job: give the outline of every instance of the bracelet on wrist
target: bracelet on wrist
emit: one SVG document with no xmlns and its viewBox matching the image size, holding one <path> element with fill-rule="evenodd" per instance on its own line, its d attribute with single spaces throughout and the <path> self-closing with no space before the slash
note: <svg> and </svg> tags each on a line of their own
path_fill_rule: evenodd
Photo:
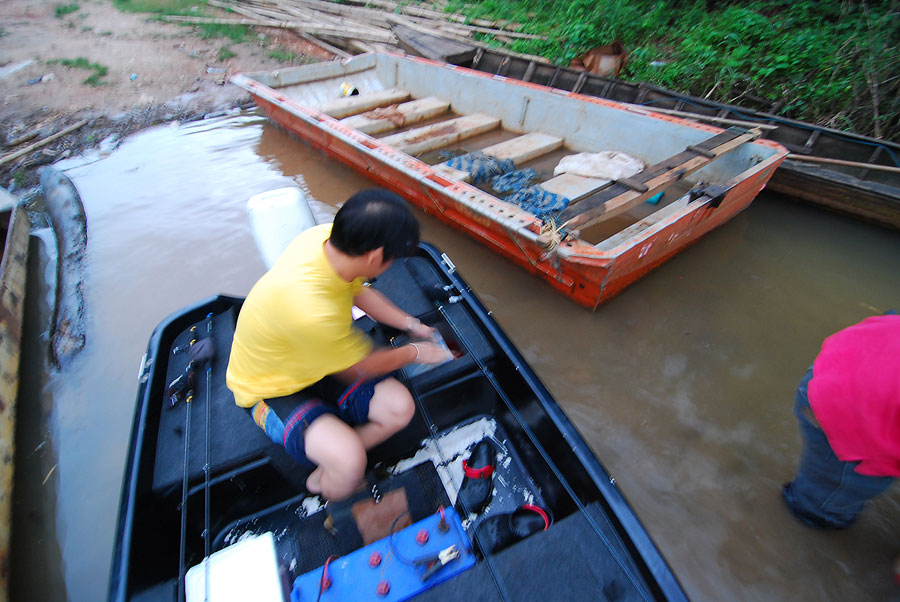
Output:
<svg viewBox="0 0 900 602">
<path fill-rule="evenodd" d="M 420 350 L 419 346 L 415 343 L 409 343 L 410 345 L 414 347 L 416 351 L 416 355 L 412 362 L 416 362 L 418 359 L 420 354 Z"/>
</svg>

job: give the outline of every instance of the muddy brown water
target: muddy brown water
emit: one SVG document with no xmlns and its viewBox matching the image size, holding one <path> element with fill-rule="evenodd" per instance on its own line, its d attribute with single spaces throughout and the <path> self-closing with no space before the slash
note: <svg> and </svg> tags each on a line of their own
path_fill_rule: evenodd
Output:
<svg viewBox="0 0 900 602">
<path fill-rule="evenodd" d="M 900 234 L 794 203 L 764 192 L 752 207 L 591 314 L 569 301 L 539 280 L 457 232 L 418 212 L 425 238 L 447 253 L 527 358 L 617 482 L 693 600 L 898 600 L 890 565 L 900 550 L 900 495 L 894 490 L 872 503 L 856 526 L 844 532 L 820 533 L 797 524 L 783 509 L 778 487 L 793 475 L 801 443 L 791 412 L 794 388 L 827 335 L 874 313 L 900 306 Z M 87 210 L 89 236 L 86 279 L 87 347 L 63 373 L 30 371 L 22 395 L 29 408 L 20 427 L 16 546 L 13 556 L 13 599 L 96 601 L 105 598 L 124 464 L 131 428 L 139 362 L 152 330 L 167 314 L 215 292 L 244 295 L 264 270 L 250 231 L 244 203 L 252 194 L 293 183 L 301 174 L 318 201 L 313 210 L 321 217 L 334 213 L 336 205 L 370 182 L 250 112 L 196 123 L 158 127 L 129 138 L 113 152 L 82 157 L 60 165 L 78 186 Z"/>
</svg>

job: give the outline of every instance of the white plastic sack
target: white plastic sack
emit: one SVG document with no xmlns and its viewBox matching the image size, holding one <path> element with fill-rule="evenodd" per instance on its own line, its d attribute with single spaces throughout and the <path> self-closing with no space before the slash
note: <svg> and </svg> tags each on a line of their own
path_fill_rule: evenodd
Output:
<svg viewBox="0 0 900 602">
<path fill-rule="evenodd" d="M 645 164 L 640 160 L 618 151 L 605 151 L 596 153 L 581 153 L 564 157 L 554 169 L 554 176 L 566 173 L 593 178 L 613 180 L 630 177 L 640 172 L 645 168 Z"/>
</svg>

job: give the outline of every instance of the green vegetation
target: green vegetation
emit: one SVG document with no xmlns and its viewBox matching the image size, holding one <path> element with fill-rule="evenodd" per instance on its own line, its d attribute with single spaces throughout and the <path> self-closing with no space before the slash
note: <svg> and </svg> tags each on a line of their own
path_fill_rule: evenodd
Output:
<svg viewBox="0 0 900 602">
<path fill-rule="evenodd" d="M 268 56 L 280 62 L 292 64 L 298 56 L 293 52 L 282 47 L 278 47 L 268 52 Z"/>
<path fill-rule="evenodd" d="M 72 3 L 70 4 L 60 4 L 56 5 L 54 13 L 57 18 L 61 18 L 68 14 L 76 12 L 80 9 L 80 5 L 76 3 Z"/>
<path fill-rule="evenodd" d="M 113 0 L 113 4 L 120 10 L 124 12 L 147 13 L 160 15 L 187 16 L 201 17 L 212 16 L 213 12 L 208 9 L 205 0 Z M 186 24 L 186 26 L 196 28 L 201 38 L 206 39 L 228 38 L 235 43 L 240 43 L 248 40 L 253 35 L 249 27 L 242 25 L 212 24 Z"/>
<path fill-rule="evenodd" d="M 223 61 L 237 56 L 237 53 L 231 50 L 229 46 L 225 45 L 220 47 L 218 54 L 218 60 Z"/>
<path fill-rule="evenodd" d="M 508 47 L 515 51 L 540 55 L 564 65 L 591 48 L 620 40 L 630 54 L 621 78 L 644 81 L 712 100 L 760 108 L 798 119 L 893 140 L 900 139 L 900 3 L 896 0 L 764 0 L 711 2 L 696 0 L 450 0 L 446 10 L 481 18 L 500 19 L 523 24 L 522 31 L 547 35 L 548 40 L 519 40 Z"/>
<path fill-rule="evenodd" d="M 54 59 L 46 62 L 48 65 L 57 64 L 72 68 L 90 70 L 94 72 L 84 80 L 83 83 L 92 87 L 96 87 L 105 84 L 101 80 L 108 72 L 108 67 L 96 63 L 92 63 L 87 59 L 83 57 L 79 57 L 75 59 Z"/>
</svg>

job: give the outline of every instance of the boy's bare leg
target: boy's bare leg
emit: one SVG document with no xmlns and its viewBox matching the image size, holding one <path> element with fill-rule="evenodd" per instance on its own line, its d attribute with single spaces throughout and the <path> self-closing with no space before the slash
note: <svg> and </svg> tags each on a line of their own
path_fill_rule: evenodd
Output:
<svg viewBox="0 0 900 602">
<path fill-rule="evenodd" d="M 404 385 L 394 378 L 390 378 L 380 382 L 375 386 L 373 395 L 370 401 L 368 419 L 366 424 L 354 428 L 365 449 L 369 450 L 399 431 L 409 423 L 415 412 L 415 406 L 413 398 Z"/>
<path fill-rule="evenodd" d="M 307 478 L 307 489 L 312 493 L 320 493 L 325 499 L 336 501 L 347 497 L 359 489 L 363 481 L 366 463 L 366 452 L 360 437 L 352 428 L 334 415 L 324 414 L 312 422 L 304 433 L 304 446 L 307 457 L 319 466 Z"/>
</svg>

